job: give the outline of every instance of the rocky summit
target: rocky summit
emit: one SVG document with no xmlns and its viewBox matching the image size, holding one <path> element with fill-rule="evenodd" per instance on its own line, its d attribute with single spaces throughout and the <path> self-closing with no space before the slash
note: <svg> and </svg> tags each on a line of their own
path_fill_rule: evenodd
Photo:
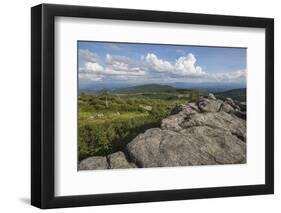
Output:
<svg viewBox="0 0 281 213">
<path fill-rule="evenodd" d="M 197 101 L 177 106 L 173 109 L 168 117 L 162 120 L 160 128 L 155 128 L 149 129 L 135 138 L 126 146 L 125 150 L 114 153 L 107 156 L 99 156 L 87 158 L 79 163 L 79 170 L 108 169 L 137 168 L 164 167 L 202 165 L 235 164 L 246 163 L 246 102 L 237 102 L 228 97 L 224 100 L 217 98 L 212 94 L 208 96 L 200 97 Z"/>
</svg>

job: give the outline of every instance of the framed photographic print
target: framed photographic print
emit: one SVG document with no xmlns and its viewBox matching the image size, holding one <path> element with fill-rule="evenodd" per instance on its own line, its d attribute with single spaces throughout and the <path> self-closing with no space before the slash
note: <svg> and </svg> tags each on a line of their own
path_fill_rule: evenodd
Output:
<svg viewBox="0 0 281 213">
<path fill-rule="evenodd" d="M 32 65 L 31 70 L 32 107 L 31 174 L 31 204 L 41 208 L 51 208 L 98 205 L 176 200 L 266 194 L 273 194 L 274 187 L 274 20 L 269 18 L 244 17 L 170 12 L 43 4 L 31 8 Z"/>
</svg>

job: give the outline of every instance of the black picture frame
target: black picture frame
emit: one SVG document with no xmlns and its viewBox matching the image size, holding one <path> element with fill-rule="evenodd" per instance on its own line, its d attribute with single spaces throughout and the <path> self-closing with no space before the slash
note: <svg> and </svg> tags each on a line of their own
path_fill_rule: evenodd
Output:
<svg viewBox="0 0 281 213">
<path fill-rule="evenodd" d="M 37 207 L 45 209 L 50 208 L 70 207 L 113 204 L 132 203 L 162 201 L 205 198 L 215 198 L 220 197 L 270 194 L 274 193 L 274 20 L 269 18 L 246 17 L 202 14 L 155 11 L 123 9 L 119 9 L 96 7 L 58 5 L 48 4 L 42 4 L 31 8 L 31 125 L 31 204 Z M 55 107 L 54 62 L 55 58 L 54 33 L 54 21 L 57 16 L 69 17 L 94 18 L 154 22 L 192 24 L 226 26 L 248 27 L 253 28 L 264 28 L 266 33 L 265 64 L 266 105 L 265 168 L 265 184 L 257 185 L 235 186 L 216 187 L 212 188 L 184 189 L 172 190 L 103 194 L 63 196 L 57 197 L 54 194 L 55 184 L 54 157 Z"/>
</svg>

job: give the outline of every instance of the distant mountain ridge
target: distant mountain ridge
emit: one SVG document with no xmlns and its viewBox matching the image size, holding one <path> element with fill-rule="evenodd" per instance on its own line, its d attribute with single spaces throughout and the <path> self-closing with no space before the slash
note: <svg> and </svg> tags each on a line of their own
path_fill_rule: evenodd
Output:
<svg viewBox="0 0 281 213">
<path fill-rule="evenodd" d="M 232 89 L 232 86 L 227 87 L 227 86 L 221 87 L 223 86 L 219 85 L 215 88 L 216 87 L 210 87 L 213 85 L 205 85 L 205 87 L 191 87 L 177 86 L 162 84 L 145 84 L 141 85 L 138 85 L 134 86 L 128 85 L 122 88 L 119 84 L 117 88 L 111 87 L 113 88 L 107 88 L 99 87 L 99 89 L 95 90 L 80 90 L 80 92 L 100 92 L 121 93 L 127 94 L 142 93 L 170 93 L 177 92 L 182 91 L 180 92 L 195 90 L 193 91 L 198 91 L 202 93 L 203 94 L 213 93 L 217 96 L 223 99 L 227 97 L 229 97 L 235 100 L 240 101 L 246 101 L 246 88 L 238 88 Z"/>
<path fill-rule="evenodd" d="M 169 86 L 177 89 L 181 89 L 198 90 L 207 92 L 211 93 L 222 92 L 234 89 L 245 88 L 246 86 L 245 84 L 241 83 L 223 83 L 215 82 L 217 83 L 212 82 L 192 83 L 185 82 L 155 83 L 131 84 L 133 83 L 127 82 L 129 83 L 106 82 L 80 82 L 79 80 L 79 91 L 82 92 L 97 92 L 101 90 L 113 91 L 130 88 L 147 86 L 151 85 L 153 87 L 160 87 L 165 86 L 165 87 Z M 172 88 L 166 88 L 169 90 Z"/>
<path fill-rule="evenodd" d="M 192 89 L 204 91 L 213 93 L 227 91 L 229 90 L 242 88 L 246 87 L 246 85 L 242 83 L 227 83 L 213 82 L 195 83 L 173 82 L 175 83 L 170 83 L 166 85 L 172 86 L 177 88 L 188 89 Z"/>
<path fill-rule="evenodd" d="M 122 88 L 115 90 L 114 91 L 114 92 L 119 93 L 137 93 L 154 92 L 174 92 L 178 90 L 177 88 L 171 86 L 158 84 L 145 84 L 143 85 L 134 86 L 130 87 Z"/>
</svg>

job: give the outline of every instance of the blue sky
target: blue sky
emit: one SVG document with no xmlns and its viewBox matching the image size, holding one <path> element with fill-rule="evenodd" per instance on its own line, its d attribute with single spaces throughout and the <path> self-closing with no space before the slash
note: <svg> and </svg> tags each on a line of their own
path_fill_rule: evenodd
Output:
<svg viewBox="0 0 281 213">
<path fill-rule="evenodd" d="M 246 48 L 231 48 L 198 46 L 176 45 L 148 44 L 126 43 L 96 42 L 92 42 L 78 41 L 78 48 L 79 83 L 88 82 L 127 83 L 143 84 L 148 83 L 164 83 L 181 82 L 192 83 L 201 82 L 237 83 L 246 84 Z"/>
</svg>

